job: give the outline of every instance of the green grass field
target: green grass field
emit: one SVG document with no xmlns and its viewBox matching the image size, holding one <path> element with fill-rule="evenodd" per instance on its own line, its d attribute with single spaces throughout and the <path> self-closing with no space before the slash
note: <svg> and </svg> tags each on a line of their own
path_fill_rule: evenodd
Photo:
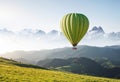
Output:
<svg viewBox="0 0 120 82">
<path fill-rule="evenodd" d="M 0 82 L 120 82 L 120 80 L 115 79 L 111 79 L 98 77 L 89 76 L 85 75 L 81 75 L 69 73 L 56 71 L 43 69 L 44 68 L 38 68 L 40 67 L 29 65 L 23 64 L 10 60 L 2 58 L 0 58 Z"/>
</svg>

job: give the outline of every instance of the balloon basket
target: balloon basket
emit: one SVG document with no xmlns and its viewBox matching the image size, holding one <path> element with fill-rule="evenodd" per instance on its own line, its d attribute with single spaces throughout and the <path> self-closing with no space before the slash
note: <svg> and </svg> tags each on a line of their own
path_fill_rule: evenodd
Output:
<svg viewBox="0 0 120 82">
<path fill-rule="evenodd" d="M 75 47 L 71 48 L 74 50 L 77 50 L 77 48 Z"/>
</svg>

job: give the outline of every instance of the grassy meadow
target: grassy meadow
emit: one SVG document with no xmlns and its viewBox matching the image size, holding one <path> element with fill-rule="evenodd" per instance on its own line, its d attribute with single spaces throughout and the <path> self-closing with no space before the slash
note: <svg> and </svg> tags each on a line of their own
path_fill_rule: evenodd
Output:
<svg viewBox="0 0 120 82">
<path fill-rule="evenodd" d="M 19 63 L 15 61 L 3 58 L 0 58 L 0 82 L 120 82 L 120 80 L 114 79 L 104 78 L 100 77 L 96 77 L 84 75 L 72 74 L 73 73 L 62 72 L 51 70 L 46 69 L 32 65 L 30 65 Z"/>
</svg>

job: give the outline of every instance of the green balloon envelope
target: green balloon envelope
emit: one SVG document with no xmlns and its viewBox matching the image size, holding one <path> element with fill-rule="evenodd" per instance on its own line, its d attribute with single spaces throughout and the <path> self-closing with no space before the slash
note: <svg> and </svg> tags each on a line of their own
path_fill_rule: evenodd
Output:
<svg viewBox="0 0 120 82">
<path fill-rule="evenodd" d="M 87 31 L 89 26 L 89 22 L 88 18 L 84 15 L 79 13 L 70 13 L 64 16 L 63 17 L 60 23 L 60 24 L 62 31 L 66 37 L 70 42 L 73 46 L 77 46 L 77 45 L 84 36 L 85 35 Z"/>
</svg>

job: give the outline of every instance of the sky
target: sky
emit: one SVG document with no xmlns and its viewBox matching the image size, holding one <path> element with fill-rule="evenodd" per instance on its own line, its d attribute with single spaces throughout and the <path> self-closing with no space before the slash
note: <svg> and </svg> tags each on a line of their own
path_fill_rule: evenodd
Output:
<svg viewBox="0 0 120 82">
<path fill-rule="evenodd" d="M 54 29 L 60 31 L 61 31 L 60 26 L 60 21 L 64 15 L 68 14 L 69 13 L 81 13 L 87 16 L 89 20 L 90 23 L 89 30 L 92 29 L 93 26 L 101 26 L 104 30 L 106 33 L 115 32 L 120 32 L 120 0 L 0 0 L 0 29 L 6 28 L 7 29 L 12 31 L 17 32 L 23 29 L 31 29 L 35 30 L 36 29 L 40 29 L 46 32 L 49 32 Z M 50 38 L 52 37 L 48 37 L 49 40 L 44 40 L 31 36 L 32 37 L 28 38 L 29 35 L 26 36 L 28 37 L 23 36 L 19 36 L 19 32 L 18 35 L 9 36 L 9 34 L 7 35 L 0 35 L 0 53 L 4 53 L 9 51 L 20 50 L 36 50 L 50 48 L 54 46 L 54 48 L 61 47 L 70 46 L 70 44 L 64 37 L 64 43 L 61 38 L 57 36 L 57 37 Z M 54 39 L 56 39 L 56 42 L 58 43 L 55 43 Z M 89 42 L 89 44 L 91 44 L 94 46 L 93 44 Z M 51 44 L 49 44 L 50 42 L 51 40 Z M 108 43 L 107 41 L 105 44 Z M 104 42 L 103 40 L 102 44 Z M 96 44 L 98 44 L 97 41 Z"/>
<path fill-rule="evenodd" d="M 25 28 L 40 29 L 45 31 L 48 32 L 53 29 L 60 30 L 60 21 L 65 14 L 70 13 L 80 13 L 85 14 L 88 18 L 90 22 L 90 24 L 89 29 L 90 29 L 94 26 L 102 26 L 106 33 L 107 32 L 115 32 L 120 31 L 120 23 L 119 25 L 120 17 L 120 9 L 119 11 L 120 5 L 120 1 L 118 0 L 0 0 L 0 28 L 5 28 L 16 31 L 16 30 L 20 30 Z"/>
</svg>

